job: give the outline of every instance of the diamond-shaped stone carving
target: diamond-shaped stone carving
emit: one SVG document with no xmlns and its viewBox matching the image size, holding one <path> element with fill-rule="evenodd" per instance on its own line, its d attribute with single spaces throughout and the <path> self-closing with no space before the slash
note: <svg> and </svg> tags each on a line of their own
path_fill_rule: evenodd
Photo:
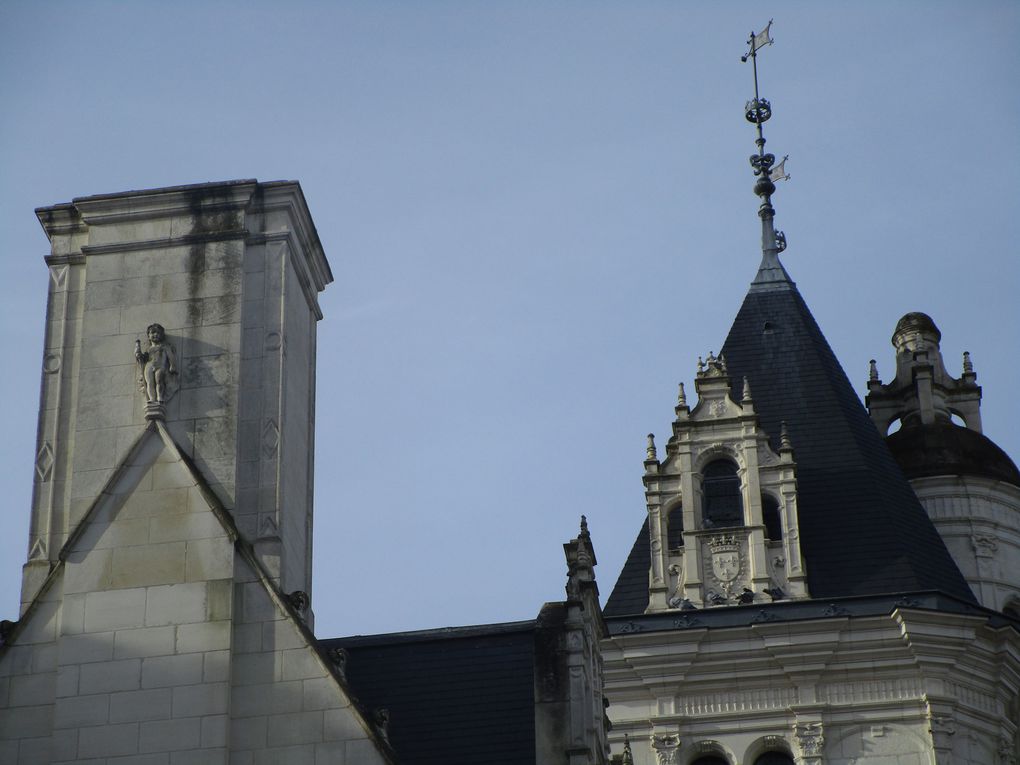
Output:
<svg viewBox="0 0 1020 765">
<path fill-rule="evenodd" d="M 266 420 L 262 430 L 262 447 L 263 455 L 267 458 L 273 458 L 276 454 L 279 443 L 279 429 L 272 418 Z"/>
<path fill-rule="evenodd" d="M 49 442 L 45 442 L 38 453 L 35 465 L 37 474 L 40 480 L 44 482 L 49 480 L 54 462 L 54 454 Z"/>
</svg>

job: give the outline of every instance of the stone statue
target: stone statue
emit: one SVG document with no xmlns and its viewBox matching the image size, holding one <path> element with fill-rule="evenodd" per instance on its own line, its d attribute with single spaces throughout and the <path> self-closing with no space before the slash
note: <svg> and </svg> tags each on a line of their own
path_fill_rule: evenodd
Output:
<svg viewBox="0 0 1020 765">
<path fill-rule="evenodd" d="M 164 327 L 157 323 L 149 325 L 146 332 L 150 347 L 143 351 L 139 340 L 135 340 L 135 358 L 139 366 L 139 389 L 146 394 L 148 402 L 164 403 L 168 398 L 168 385 L 171 376 L 177 376 L 177 359 L 174 347 L 166 338 Z"/>
</svg>

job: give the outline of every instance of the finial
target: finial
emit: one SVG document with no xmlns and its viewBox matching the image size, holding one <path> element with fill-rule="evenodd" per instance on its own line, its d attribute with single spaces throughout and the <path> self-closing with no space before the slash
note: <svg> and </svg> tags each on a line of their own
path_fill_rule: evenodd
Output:
<svg viewBox="0 0 1020 765">
<path fill-rule="evenodd" d="M 705 364 L 701 356 L 699 355 L 697 363 L 697 369 L 699 375 L 703 373 Z"/>
<path fill-rule="evenodd" d="M 745 375 L 743 379 L 743 384 L 742 399 L 741 403 L 751 403 L 752 401 L 751 391 L 748 379 Z"/>
<path fill-rule="evenodd" d="M 752 33 L 748 41 L 750 48 L 741 60 L 745 62 L 750 58 L 752 62 L 755 91 L 754 98 L 745 104 L 745 119 L 756 126 L 757 136 L 755 141 L 758 151 L 749 158 L 756 180 L 753 188 L 754 192 L 761 200 L 758 213 L 762 223 L 762 243 L 763 259 L 760 271 L 781 270 L 777 255 L 786 249 L 786 236 L 781 232 L 777 232 L 774 227 L 774 209 L 770 199 L 776 190 L 775 181 L 790 179 L 784 167 L 789 155 L 785 155 L 777 166 L 775 154 L 765 152 L 765 141 L 762 126 L 772 115 L 771 103 L 760 95 L 757 70 L 757 51 L 774 43 L 770 35 L 772 19 L 760 33 Z"/>
<path fill-rule="evenodd" d="M 871 359 L 869 362 L 869 381 L 879 381 L 879 376 L 877 368 L 877 364 L 875 359 Z"/>
<path fill-rule="evenodd" d="M 717 360 L 719 368 L 723 373 L 727 372 L 726 362 L 721 352 Z"/>
<path fill-rule="evenodd" d="M 579 536 L 586 538 L 590 537 L 586 516 L 582 514 L 580 520 L 580 532 Z"/>
<path fill-rule="evenodd" d="M 783 452 L 792 452 L 792 444 L 785 419 L 781 424 L 780 444 L 781 442 L 780 451 Z"/>
<path fill-rule="evenodd" d="M 654 440 L 654 434 L 650 433 L 647 436 L 646 460 L 657 460 L 657 452 Z"/>
<path fill-rule="evenodd" d="M 622 765 L 634 765 L 634 762 L 631 747 L 629 740 L 629 735 L 625 733 L 622 757 Z"/>
<path fill-rule="evenodd" d="M 969 351 L 963 351 L 963 370 L 964 374 L 973 374 L 974 372 L 973 364 L 971 360 Z"/>
<path fill-rule="evenodd" d="M 710 366 L 716 361 L 716 357 L 715 357 L 713 352 L 711 351 L 710 350 L 706 359 L 706 363 Z"/>
<path fill-rule="evenodd" d="M 677 407 L 686 407 L 687 405 L 684 383 L 680 381 L 678 390 Z"/>
</svg>

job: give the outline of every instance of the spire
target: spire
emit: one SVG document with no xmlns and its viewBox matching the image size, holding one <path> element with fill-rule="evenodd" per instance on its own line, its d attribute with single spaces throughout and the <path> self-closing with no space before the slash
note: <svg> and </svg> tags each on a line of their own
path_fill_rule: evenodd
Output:
<svg viewBox="0 0 1020 765">
<path fill-rule="evenodd" d="M 752 32 L 749 41 L 750 51 L 740 59 L 744 62 L 751 60 L 754 74 L 755 98 L 745 104 L 745 118 L 756 126 L 758 152 L 749 158 L 756 180 L 753 190 L 762 200 L 758 212 L 762 227 L 762 260 L 756 277 L 752 283 L 752 288 L 757 290 L 783 288 L 789 288 L 793 283 L 779 260 L 779 254 L 786 249 L 786 240 L 783 232 L 775 230 L 774 221 L 775 211 L 770 197 L 777 190 L 774 181 L 789 179 L 785 169 L 786 155 L 777 166 L 775 156 L 765 151 L 765 141 L 762 126 L 772 115 L 771 103 L 759 94 L 757 67 L 757 50 L 774 43 L 770 35 L 771 19 L 764 30 L 756 35 Z"/>
</svg>

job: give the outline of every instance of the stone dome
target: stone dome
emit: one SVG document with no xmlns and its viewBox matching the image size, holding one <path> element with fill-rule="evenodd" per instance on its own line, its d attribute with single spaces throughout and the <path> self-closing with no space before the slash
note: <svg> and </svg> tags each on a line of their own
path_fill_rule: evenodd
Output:
<svg viewBox="0 0 1020 765">
<path fill-rule="evenodd" d="M 1007 454 L 982 433 L 948 422 L 937 422 L 932 424 L 907 426 L 887 437 L 886 441 L 896 460 L 908 479 L 945 475 L 978 476 L 1004 481 L 1020 487 L 1020 472 Z"/>
</svg>

